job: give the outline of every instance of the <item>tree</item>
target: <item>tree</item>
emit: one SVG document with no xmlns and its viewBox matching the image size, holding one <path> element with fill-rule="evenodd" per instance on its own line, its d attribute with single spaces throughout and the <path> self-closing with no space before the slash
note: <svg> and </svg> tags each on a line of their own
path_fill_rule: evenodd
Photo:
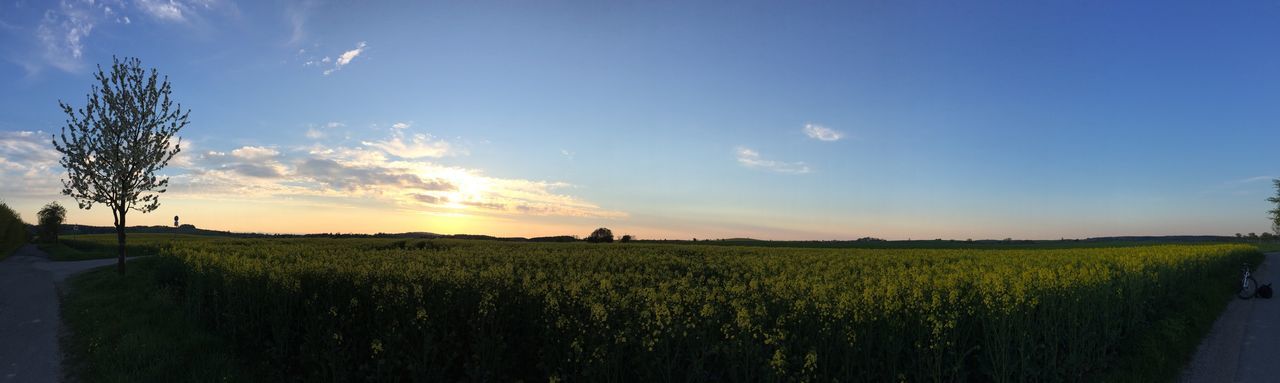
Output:
<svg viewBox="0 0 1280 383">
<path fill-rule="evenodd" d="M 1280 235 L 1280 179 L 1273 179 L 1274 186 L 1277 190 L 1277 195 L 1266 199 L 1270 202 L 1276 204 L 1276 208 L 1269 211 L 1272 221 L 1272 230 L 1278 235 Z"/>
<path fill-rule="evenodd" d="M 613 235 L 611 230 L 602 227 L 597 229 L 590 234 L 586 240 L 589 242 L 595 243 L 606 242 L 610 243 L 614 241 Z"/>
<path fill-rule="evenodd" d="M 64 222 L 67 210 L 55 201 L 46 205 L 37 212 L 38 218 L 39 235 L 44 242 L 56 243 L 61 224 Z"/>
<path fill-rule="evenodd" d="M 624 235 L 620 238 L 620 242 L 626 243 L 629 242 L 630 242 L 635 239 L 634 238 L 633 236 L 628 234 L 629 235 Z"/>
<path fill-rule="evenodd" d="M 145 214 L 159 208 L 158 194 L 166 192 L 168 178 L 155 175 L 180 151 L 181 138 L 176 136 L 179 130 L 187 125 L 190 110 L 183 111 L 180 104 L 173 105 L 168 77 L 159 80 L 156 69 L 146 72 L 137 58 L 114 59 L 110 71 L 105 73 L 100 65 L 95 76 L 98 85 L 92 85 L 84 108 L 76 109 L 60 100 L 59 105 L 68 118 L 60 136 L 54 136 L 53 145 L 63 155 L 59 163 L 68 171 L 62 193 L 75 199 L 80 208 L 88 210 L 95 204 L 103 204 L 111 210 L 117 235 L 118 253 L 117 271 L 121 274 L 125 273 L 126 216 L 130 209 Z"/>
</svg>

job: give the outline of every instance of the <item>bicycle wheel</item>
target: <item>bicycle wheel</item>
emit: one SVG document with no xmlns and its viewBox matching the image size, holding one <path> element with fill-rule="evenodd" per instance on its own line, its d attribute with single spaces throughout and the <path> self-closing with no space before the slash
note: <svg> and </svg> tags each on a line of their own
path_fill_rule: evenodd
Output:
<svg viewBox="0 0 1280 383">
<path fill-rule="evenodd" d="M 1239 298 L 1244 299 L 1249 299 L 1253 297 L 1256 293 L 1258 285 L 1255 279 L 1251 276 L 1243 280 L 1242 285 L 1240 289 L 1237 294 Z"/>
</svg>

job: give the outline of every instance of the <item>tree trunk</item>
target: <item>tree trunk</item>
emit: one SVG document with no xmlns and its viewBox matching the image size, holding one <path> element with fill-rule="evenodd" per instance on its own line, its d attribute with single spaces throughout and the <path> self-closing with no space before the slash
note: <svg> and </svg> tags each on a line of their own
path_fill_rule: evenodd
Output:
<svg viewBox="0 0 1280 383">
<path fill-rule="evenodd" d="M 119 222 L 116 228 L 118 243 L 118 262 L 117 267 L 119 275 L 124 275 L 126 271 L 126 246 L 125 221 L 124 212 L 121 212 L 119 216 Z"/>
</svg>

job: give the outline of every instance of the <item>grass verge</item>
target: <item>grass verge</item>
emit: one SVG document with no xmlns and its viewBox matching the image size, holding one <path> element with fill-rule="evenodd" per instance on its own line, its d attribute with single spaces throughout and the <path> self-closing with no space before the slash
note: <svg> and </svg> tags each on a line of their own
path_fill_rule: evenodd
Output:
<svg viewBox="0 0 1280 383">
<path fill-rule="evenodd" d="M 81 249 L 69 246 L 68 246 L 65 241 L 57 243 L 41 243 L 37 245 L 40 249 L 48 254 L 53 261 L 75 261 L 95 259 L 114 258 L 116 254 L 103 250 Z"/>
<path fill-rule="evenodd" d="M 1104 382 L 1175 382 L 1193 356 L 1199 345 L 1230 302 L 1236 298 L 1239 274 L 1230 276 L 1237 279 L 1225 278 L 1221 284 L 1192 290 L 1190 295 L 1185 297 L 1169 310 L 1170 315 L 1154 321 L 1149 328 L 1121 345 L 1110 369 L 1102 373 L 1095 381 Z M 1264 260 L 1264 256 L 1260 253 L 1248 261 L 1255 266 Z"/>
<path fill-rule="evenodd" d="M 106 259 L 118 257 L 118 249 L 113 235 L 110 242 L 106 242 L 100 239 L 85 239 L 80 236 L 60 239 L 57 243 L 39 243 L 38 247 L 50 255 L 51 259 L 55 261 L 75 261 L 95 259 Z M 140 256 L 157 255 L 162 242 L 154 241 L 142 241 L 136 240 L 126 245 L 127 256 L 131 257 Z"/>
<path fill-rule="evenodd" d="M 63 341 L 69 371 L 84 382 L 250 382 L 262 381 L 239 361 L 225 341 L 207 331 L 189 317 L 173 298 L 173 293 L 161 281 L 165 274 L 163 261 L 158 259 L 140 259 L 131 262 L 127 276 L 120 276 L 110 267 L 90 271 L 72 278 L 68 282 L 61 312 L 69 333 Z"/>
</svg>

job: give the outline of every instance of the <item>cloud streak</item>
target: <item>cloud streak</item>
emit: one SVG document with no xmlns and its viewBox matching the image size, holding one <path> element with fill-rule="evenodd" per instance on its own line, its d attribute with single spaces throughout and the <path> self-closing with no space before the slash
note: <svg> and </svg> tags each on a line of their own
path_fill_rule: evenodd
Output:
<svg viewBox="0 0 1280 383">
<path fill-rule="evenodd" d="M 735 150 L 736 155 L 736 159 L 739 164 L 747 168 L 763 170 L 779 173 L 790 174 L 806 174 L 812 171 L 804 162 L 784 162 L 764 159 L 757 151 L 744 147 L 740 147 Z"/>
<path fill-rule="evenodd" d="M 809 123 L 804 126 L 802 130 L 808 137 L 822 141 L 826 141 L 831 142 L 840 140 L 844 137 L 844 133 L 816 124 Z"/>
<path fill-rule="evenodd" d="M 334 62 L 334 66 L 330 69 L 326 69 L 323 73 L 326 77 L 336 71 L 340 70 L 352 62 L 356 58 L 363 53 L 367 46 L 366 42 L 362 41 L 357 44 L 356 49 L 349 50 L 342 53 Z M 325 63 L 329 62 L 329 57 L 326 57 L 321 61 Z"/>
<path fill-rule="evenodd" d="M 124 1 L 62 0 L 43 12 L 37 25 L 33 28 L 31 36 L 39 47 L 39 53 L 25 54 L 14 60 L 20 62 L 30 71 L 37 71 L 46 65 L 68 72 L 78 72 L 82 70 L 86 53 L 91 51 L 90 41 L 93 34 L 103 28 L 126 28 L 133 24 L 132 14 L 141 14 L 157 21 L 190 25 L 193 20 L 198 20 L 201 12 L 222 9 L 234 12 L 235 6 L 219 0 L 139 0 L 128 2 Z M 26 57 L 38 57 L 33 60 Z"/>
</svg>

